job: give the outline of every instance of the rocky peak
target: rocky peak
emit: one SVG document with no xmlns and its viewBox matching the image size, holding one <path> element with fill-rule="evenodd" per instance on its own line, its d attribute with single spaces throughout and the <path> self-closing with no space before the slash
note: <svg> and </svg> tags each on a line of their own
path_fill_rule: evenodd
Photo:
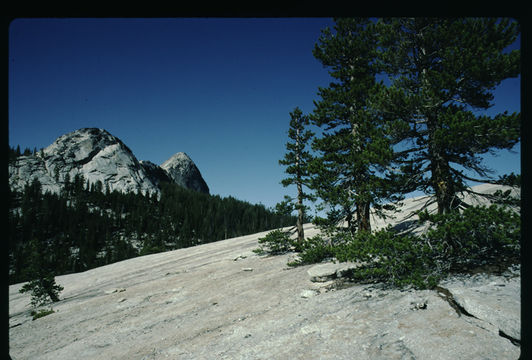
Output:
<svg viewBox="0 0 532 360">
<path fill-rule="evenodd" d="M 191 159 L 186 156 L 179 156 L 168 165 L 174 176 L 169 176 L 164 169 L 148 161 L 139 162 L 130 149 L 118 138 L 103 129 L 93 128 L 83 128 L 59 137 L 50 145 L 35 155 L 18 157 L 14 162 L 9 164 L 9 182 L 12 189 L 22 190 L 25 184 L 37 177 L 43 186 L 43 191 L 59 192 L 68 176 L 72 179 L 79 174 L 91 183 L 101 182 L 104 186 L 107 185 L 111 191 L 116 190 L 122 192 L 159 192 L 159 185 L 163 180 L 172 182 L 175 177 L 179 185 L 201 191 L 208 188 Z M 188 173 L 193 178 L 187 179 Z"/>
<path fill-rule="evenodd" d="M 132 153 L 120 140 L 103 129 L 93 128 L 83 128 L 61 136 L 43 151 L 45 156 L 60 158 L 59 157 L 72 159 L 76 162 L 84 162 L 91 159 L 100 151 L 109 146 L 117 145 L 127 152 Z"/>
<path fill-rule="evenodd" d="M 209 193 L 209 189 L 202 176 L 199 170 L 189 156 L 186 153 L 180 152 L 175 154 L 162 164 L 161 167 L 168 175 L 172 181 L 184 187 L 208 194 Z"/>
</svg>

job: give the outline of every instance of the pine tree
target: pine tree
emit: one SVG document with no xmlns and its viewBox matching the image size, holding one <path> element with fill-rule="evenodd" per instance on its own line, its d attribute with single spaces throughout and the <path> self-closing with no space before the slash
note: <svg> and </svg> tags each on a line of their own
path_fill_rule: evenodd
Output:
<svg viewBox="0 0 532 360">
<path fill-rule="evenodd" d="M 391 140 L 386 134 L 386 129 L 381 118 L 374 113 L 370 101 L 372 95 L 383 86 L 376 82 L 377 68 L 375 64 L 377 51 L 376 43 L 377 39 L 372 22 L 368 19 L 337 19 L 334 33 L 328 28 L 323 30 L 313 54 L 329 71 L 334 80 L 328 88 L 320 88 L 318 93 L 321 99 L 315 103 L 316 108 L 312 116 L 314 124 L 323 128 L 322 136 L 314 139 L 312 147 L 318 154 L 311 167 L 314 188 L 319 196 L 329 207 L 327 224 L 335 227 L 341 222 L 346 221 L 348 230 L 353 233 L 359 230 L 371 231 L 370 206 L 379 206 L 384 201 L 394 201 L 396 198 L 389 166 L 394 158 Z"/>
<path fill-rule="evenodd" d="M 290 113 L 291 120 L 288 134 L 290 140 L 286 145 L 287 152 L 282 160 L 279 160 L 279 164 L 286 166 L 285 172 L 290 176 L 282 180 L 282 186 L 296 185 L 297 189 L 297 198 L 295 206 L 298 212 L 297 223 L 298 242 L 301 244 L 304 240 L 303 222 L 305 218 L 305 208 L 304 201 L 312 197 L 302 189 L 304 186 L 308 186 L 310 178 L 308 171 L 308 164 L 311 159 L 311 155 L 306 149 L 308 142 L 314 134 L 309 130 L 304 129 L 309 123 L 308 117 L 303 115 L 302 110 L 297 107 Z"/>
<path fill-rule="evenodd" d="M 441 19 L 419 18 L 409 19 L 397 18 L 381 20 L 378 26 L 382 51 L 380 58 L 383 71 L 388 74 L 391 86 L 377 96 L 375 102 L 382 115 L 393 123 L 394 137 L 401 142 L 401 152 L 405 157 L 405 164 L 411 164 L 411 178 L 417 181 L 421 190 L 435 194 L 439 213 L 447 213 L 461 205 L 455 194 L 465 190 L 465 180 L 490 182 L 489 169 L 483 165 L 479 156 L 497 149 L 510 149 L 520 140 L 520 113 L 509 114 L 505 112 L 492 117 L 477 113 L 492 106 L 493 90 L 502 80 L 518 76 L 520 69 L 520 50 L 505 52 L 505 48 L 516 40 L 519 33 L 518 24 L 508 19 L 478 18 Z M 481 178 L 474 178 L 465 174 L 461 168 L 475 172 Z"/>
<path fill-rule="evenodd" d="M 43 208 L 43 204 L 41 190 L 41 185 L 37 178 L 34 178 L 31 184 L 26 186 L 22 206 L 23 217 L 25 218 L 23 225 L 30 229 L 29 234 L 28 251 L 29 259 L 26 259 L 27 265 L 23 274 L 31 280 L 20 289 L 20 293 L 31 292 L 32 296 L 31 304 L 35 307 L 44 304 L 49 298 L 54 302 L 59 301 L 59 293 L 64 289 L 55 283 L 53 256 L 54 255 L 48 245 L 48 239 L 43 238 L 48 235 L 43 220 L 44 216 L 43 212 L 50 209 Z"/>
</svg>

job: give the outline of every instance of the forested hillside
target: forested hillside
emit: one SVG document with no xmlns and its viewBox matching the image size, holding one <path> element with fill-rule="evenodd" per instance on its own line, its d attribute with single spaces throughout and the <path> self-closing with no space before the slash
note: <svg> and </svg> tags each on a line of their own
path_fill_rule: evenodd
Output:
<svg viewBox="0 0 532 360">
<path fill-rule="evenodd" d="M 201 193 L 183 188 L 175 184 L 162 184 L 160 197 L 153 194 L 111 192 L 100 183 L 92 184 L 85 181 L 82 176 L 77 176 L 57 194 L 41 191 L 41 185 L 37 179 L 26 186 L 23 192 L 9 192 L 8 234 L 9 246 L 9 283 L 16 283 L 30 280 L 29 268 L 35 256 L 39 257 L 42 265 L 50 268 L 56 275 L 82 271 L 136 256 L 182 248 L 294 224 L 295 218 L 266 209 L 264 205 L 255 205 L 229 197 L 225 198 Z"/>
</svg>

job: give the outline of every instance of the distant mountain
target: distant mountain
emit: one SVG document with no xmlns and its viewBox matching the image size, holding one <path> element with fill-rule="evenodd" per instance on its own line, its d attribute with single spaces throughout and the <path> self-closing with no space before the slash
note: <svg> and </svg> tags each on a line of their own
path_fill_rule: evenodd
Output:
<svg viewBox="0 0 532 360">
<path fill-rule="evenodd" d="M 103 129 L 93 128 L 84 128 L 64 135 L 55 140 L 52 144 L 41 151 L 29 156 L 20 156 L 9 163 L 9 182 L 11 189 L 20 190 L 36 176 L 42 185 L 43 190 L 58 193 L 69 177 L 71 182 L 77 174 L 83 175 L 84 180 L 94 184 L 101 181 L 103 188 L 108 187 L 110 191 L 116 190 L 120 192 L 159 192 L 159 186 L 161 182 L 174 182 L 184 187 L 205 193 L 209 193 L 209 189 L 193 161 L 184 153 L 175 154 L 161 166 L 148 161 L 138 161 L 129 148 L 119 139 Z"/>
<path fill-rule="evenodd" d="M 209 189 L 199 170 L 187 154 L 179 152 L 163 163 L 160 168 L 162 168 L 170 178 L 174 182 L 186 188 L 209 194 Z"/>
</svg>

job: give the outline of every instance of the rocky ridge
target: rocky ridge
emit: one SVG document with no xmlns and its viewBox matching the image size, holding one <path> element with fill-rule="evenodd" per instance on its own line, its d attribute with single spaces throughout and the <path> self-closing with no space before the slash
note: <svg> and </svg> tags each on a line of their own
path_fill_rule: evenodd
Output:
<svg viewBox="0 0 532 360">
<path fill-rule="evenodd" d="M 94 128 L 84 128 L 64 135 L 55 140 L 52 144 L 34 155 L 18 157 L 15 161 L 9 164 L 9 182 L 11 189 L 22 190 L 24 185 L 36 177 L 41 183 L 44 191 L 59 192 L 63 185 L 68 174 L 72 181 L 78 173 L 91 183 L 101 182 L 104 188 L 108 186 L 111 191 L 116 190 L 123 192 L 159 192 L 159 184 L 164 181 L 173 181 L 184 187 L 208 193 L 208 188 L 196 166 L 188 156 L 179 153 L 170 158 L 165 164 L 171 160 L 170 172 L 148 161 L 138 161 L 132 152 L 122 141 L 105 130 Z M 188 171 L 181 171 L 181 176 L 177 176 L 175 169 L 182 168 Z"/>
</svg>

